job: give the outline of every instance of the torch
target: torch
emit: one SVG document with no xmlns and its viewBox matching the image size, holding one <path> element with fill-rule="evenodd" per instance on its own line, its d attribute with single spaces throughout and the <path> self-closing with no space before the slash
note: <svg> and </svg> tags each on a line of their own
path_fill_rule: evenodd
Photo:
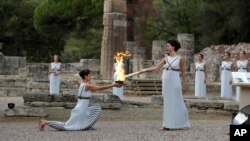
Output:
<svg viewBox="0 0 250 141">
<path fill-rule="evenodd" d="M 128 51 L 124 51 L 126 52 L 117 52 L 114 58 L 116 61 L 116 65 L 115 70 L 117 74 L 117 77 L 115 81 L 117 83 L 123 84 L 123 81 L 124 83 L 126 77 L 125 76 L 125 71 L 123 61 L 123 57 L 131 56 L 131 53 Z"/>
<path fill-rule="evenodd" d="M 131 77 L 135 75 L 137 75 L 141 73 L 141 71 L 139 71 L 129 74 L 126 75 L 125 78 Z"/>
</svg>

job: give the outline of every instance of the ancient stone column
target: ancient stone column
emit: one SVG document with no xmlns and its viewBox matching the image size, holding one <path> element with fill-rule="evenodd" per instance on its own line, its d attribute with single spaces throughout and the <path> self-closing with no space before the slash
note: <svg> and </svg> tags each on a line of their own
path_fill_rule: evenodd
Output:
<svg viewBox="0 0 250 141">
<path fill-rule="evenodd" d="M 5 64 L 5 61 L 4 56 L 0 51 L 0 74 L 3 74 L 4 72 L 5 67 L 4 69 Z"/>
<path fill-rule="evenodd" d="M 194 35 L 192 34 L 182 33 L 177 35 L 177 39 L 180 43 L 181 45 L 181 49 L 177 52 L 181 55 L 183 56 L 186 61 L 186 71 L 190 72 L 190 66 L 192 62 L 193 64 L 194 60 Z"/>
<path fill-rule="evenodd" d="M 104 0 L 104 14 L 103 19 L 104 29 L 102 42 L 101 57 L 101 61 L 100 72 L 102 79 L 112 79 L 112 69 L 114 61 L 114 54 L 119 51 L 125 51 L 126 46 L 127 32 L 126 10 L 126 0 Z"/>
</svg>

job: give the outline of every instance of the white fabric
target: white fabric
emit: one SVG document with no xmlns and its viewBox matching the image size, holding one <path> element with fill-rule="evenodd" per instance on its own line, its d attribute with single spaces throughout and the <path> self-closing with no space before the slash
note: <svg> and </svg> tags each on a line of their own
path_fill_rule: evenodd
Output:
<svg viewBox="0 0 250 141">
<path fill-rule="evenodd" d="M 61 63 L 51 63 L 51 70 L 55 72 L 53 73 L 51 73 L 49 78 L 50 80 L 50 89 L 49 91 L 51 95 L 58 95 L 60 91 L 60 85 L 61 79 L 60 74 L 57 74 L 60 69 L 60 67 Z"/>
<path fill-rule="evenodd" d="M 204 70 L 205 62 L 201 63 L 195 63 L 196 72 L 195 73 L 195 96 L 198 97 L 205 97 L 206 95 L 206 83 L 204 82 L 205 80 L 205 75 Z"/>
<path fill-rule="evenodd" d="M 221 70 L 222 68 L 221 75 L 221 97 L 231 98 L 232 96 L 232 91 L 231 76 L 231 72 L 232 62 L 224 61 L 222 61 Z"/>
<path fill-rule="evenodd" d="M 239 60 L 236 62 L 237 66 L 238 72 L 247 72 L 248 62 L 248 60 L 242 60 L 244 61 Z M 240 99 L 241 88 L 238 86 L 236 88 L 236 101 L 239 101 Z"/>
<path fill-rule="evenodd" d="M 179 71 L 169 70 L 164 69 L 163 71 L 162 80 L 162 91 L 164 104 L 163 117 L 163 124 L 162 126 L 166 128 L 175 129 L 187 127 L 191 127 L 190 126 L 188 115 L 188 112 L 184 103 L 182 91 L 182 87 L 180 77 L 180 73 Z M 175 69 L 179 69 L 180 61 L 179 56 L 175 57 L 170 57 L 170 56 L 165 58 L 167 64 L 164 66 L 167 68 Z M 171 64 L 171 67 L 168 65 Z"/>
<path fill-rule="evenodd" d="M 117 87 L 113 87 L 113 94 L 117 96 L 122 100 L 123 98 L 123 86 L 118 88 Z M 114 63 L 114 74 L 113 78 L 114 76 L 114 81 L 117 81 L 118 79 L 117 67 L 124 67 L 124 64 L 122 64 Z"/>
<path fill-rule="evenodd" d="M 77 105 L 72 109 L 70 118 L 64 123 L 65 122 L 51 121 L 47 121 L 48 126 L 49 126 L 56 129 L 57 130 L 86 130 L 91 128 L 95 123 L 100 115 L 101 109 L 100 107 L 96 106 L 89 106 L 89 100 L 87 99 L 78 99 Z M 89 97 L 91 96 L 91 92 L 85 90 L 85 83 L 82 83 L 79 88 L 78 95 L 78 96 L 83 97 Z"/>
</svg>

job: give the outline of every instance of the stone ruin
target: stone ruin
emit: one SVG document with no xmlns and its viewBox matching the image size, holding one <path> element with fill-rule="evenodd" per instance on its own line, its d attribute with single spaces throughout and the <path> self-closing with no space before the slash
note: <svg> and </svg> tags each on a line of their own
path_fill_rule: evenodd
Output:
<svg viewBox="0 0 250 141">
<path fill-rule="evenodd" d="M 27 92 L 44 92 L 48 93 L 49 89 L 49 82 L 48 71 L 49 63 L 26 63 L 25 57 L 13 57 L 5 56 L 1 53 L 0 58 L 1 58 L 0 63 L 1 68 L 0 83 L 0 96 L 21 96 Z M 237 45 L 214 45 L 205 49 L 200 52 L 204 54 L 207 63 L 208 69 L 208 81 L 207 88 L 208 92 L 214 92 L 219 93 L 220 90 L 219 87 L 220 76 L 219 71 L 220 65 L 224 52 L 230 51 L 232 55 L 232 61 L 238 59 L 239 51 L 243 50 L 247 52 L 248 58 L 250 55 L 250 44 L 244 43 L 240 43 Z M 113 80 L 107 80 L 101 79 L 100 72 L 101 67 L 99 59 L 82 59 L 77 63 L 63 63 L 63 69 L 61 89 L 61 94 L 75 94 L 78 88 L 80 80 L 78 74 L 79 70 L 86 68 L 90 69 L 94 72 L 95 76 L 95 84 L 106 84 L 111 82 Z M 137 42 L 127 42 L 127 46 L 128 50 L 132 50 L 133 54 L 130 58 L 126 60 L 127 68 L 127 73 L 135 72 L 139 70 L 156 64 L 164 57 L 165 45 L 166 41 L 153 41 L 152 46 L 152 60 L 146 60 L 145 54 L 145 50 L 143 47 L 139 47 Z M 187 64 L 187 68 L 188 84 L 188 92 L 194 92 L 193 83 L 190 72 L 194 61 L 193 56 L 193 52 L 185 51 L 190 49 L 191 43 L 184 43 L 185 44 L 189 44 L 189 48 L 183 47 L 180 51 L 186 53 L 187 62 L 191 63 Z M 136 79 L 157 80 L 161 80 L 161 69 L 157 72 L 153 73 L 147 73 L 135 76 L 128 80 Z M 129 94 L 133 94 L 133 91 L 126 91 L 126 90 L 131 90 L 132 85 L 128 82 L 124 90 Z M 189 34 L 180 34 L 177 36 L 185 36 Z M 188 38 L 188 42 L 191 40 Z M 11 59 L 5 59 L 7 58 L 13 58 Z M 14 62 L 12 67 L 12 62 Z M 111 92 L 110 90 L 106 92 Z M 185 53 L 183 56 L 185 57 Z"/>
<path fill-rule="evenodd" d="M 148 52 L 145 47 L 140 46 L 137 42 L 128 42 L 126 33 L 127 31 L 126 0 L 104 0 L 104 12 L 103 19 L 104 29 L 101 53 L 101 59 L 81 59 L 80 62 L 74 63 L 63 63 L 63 68 L 61 88 L 61 95 L 57 96 L 48 96 L 49 86 L 48 69 L 49 63 L 26 63 L 26 57 L 13 57 L 5 56 L 0 53 L 0 96 L 23 96 L 25 105 L 28 106 L 15 111 L 11 110 L 6 110 L 6 115 L 12 116 L 15 115 L 22 115 L 22 113 L 32 116 L 48 116 L 46 108 L 53 107 L 64 109 L 66 109 L 74 107 L 76 100 L 75 93 L 76 95 L 80 80 L 78 74 L 79 70 L 87 68 L 93 71 L 95 75 L 94 83 L 99 84 L 106 84 L 112 82 L 112 73 L 111 71 L 114 63 L 113 56 L 117 51 L 123 51 L 128 50 L 132 52 L 132 56 L 124 61 L 126 68 L 126 74 L 131 73 L 156 64 L 164 57 L 166 48 L 166 41 L 153 41 L 151 54 L 152 58 L 146 59 L 148 55 L 146 53 Z M 207 89 L 208 93 L 211 92 L 220 93 L 219 85 L 213 83 L 218 82 L 219 75 L 218 71 L 224 52 L 230 51 L 234 59 L 240 50 L 244 50 L 250 55 L 250 44 L 241 43 L 233 46 L 223 45 L 212 46 L 201 51 L 205 56 L 208 66 L 208 81 L 213 84 L 207 84 Z M 177 39 L 181 44 L 182 48 L 179 50 L 179 54 L 185 58 L 186 62 L 186 68 L 188 84 L 188 92 L 194 92 L 194 86 L 191 72 L 194 61 L 194 35 L 183 33 L 177 35 Z M 238 109 L 237 104 L 228 102 L 229 103 L 213 102 L 202 99 L 200 103 L 192 99 L 185 100 L 188 108 L 196 110 L 203 110 L 207 113 L 218 112 L 225 110 L 230 112 Z M 100 103 L 102 108 L 115 109 L 120 109 L 122 104 L 127 106 L 129 105 L 144 106 L 149 104 L 124 101 L 120 101 L 116 98 L 99 93 L 99 96 L 94 95 L 92 99 L 92 103 Z M 124 88 L 125 90 L 125 94 L 135 94 L 131 81 L 141 79 L 161 81 L 162 70 L 159 70 L 153 73 L 146 73 L 129 78 Z M 162 101 L 162 97 L 160 95 L 152 97 L 152 105 L 161 105 Z M 111 93 L 110 89 L 101 93 Z"/>
<path fill-rule="evenodd" d="M 4 56 L 0 51 L 0 75 L 16 75 L 20 73 L 18 72 L 20 69 L 21 68 L 25 68 L 26 66 L 26 57 L 12 56 Z"/>
<path fill-rule="evenodd" d="M 213 45 L 210 47 L 205 48 L 199 53 L 202 53 L 204 55 L 204 59 L 207 63 L 208 73 L 208 81 L 211 82 L 219 82 L 220 80 L 220 66 L 225 52 L 229 52 L 231 55 L 231 60 L 235 62 L 235 61 L 239 59 L 239 53 L 240 51 L 244 51 L 246 52 L 246 56 L 249 60 L 250 56 L 250 43 L 239 43 L 235 45 Z"/>
</svg>

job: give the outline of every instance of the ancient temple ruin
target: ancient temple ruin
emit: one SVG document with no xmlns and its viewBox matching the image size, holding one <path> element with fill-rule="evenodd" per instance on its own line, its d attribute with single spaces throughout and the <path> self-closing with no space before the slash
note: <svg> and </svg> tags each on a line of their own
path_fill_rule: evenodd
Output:
<svg viewBox="0 0 250 141">
<path fill-rule="evenodd" d="M 126 0 L 104 0 L 104 9 L 103 22 L 104 28 L 102 44 L 101 55 L 101 66 L 100 73 L 103 79 L 112 79 L 112 69 L 114 61 L 113 57 L 116 52 L 124 51 L 126 47 L 126 42 L 127 34 L 126 36 L 127 31 L 126 8 Z"/>
</svg>

